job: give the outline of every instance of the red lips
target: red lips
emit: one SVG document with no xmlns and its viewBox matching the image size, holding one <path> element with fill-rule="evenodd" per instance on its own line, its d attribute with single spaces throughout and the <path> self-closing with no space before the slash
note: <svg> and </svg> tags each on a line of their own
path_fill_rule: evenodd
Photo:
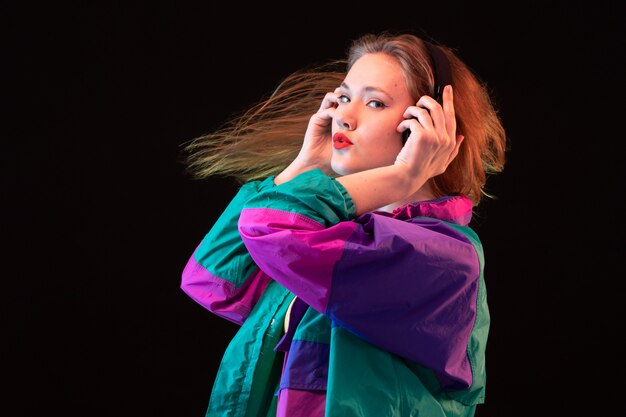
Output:
<svg viewBox="0 0 626 417">
<path fill-rule="evenodd" d="M 343 149 L 347 147 L 352 146 L 353 144 L 343 133 L 337 132 L 333 137 L 333 145 L 335 149 Z"/>
</svg>

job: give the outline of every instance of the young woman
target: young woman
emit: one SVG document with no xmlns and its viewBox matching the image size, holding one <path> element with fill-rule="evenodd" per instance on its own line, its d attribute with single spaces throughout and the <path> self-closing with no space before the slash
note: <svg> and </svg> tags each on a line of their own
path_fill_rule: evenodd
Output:
<svg viewBox="0 0 626 417">
<path fill-rule="evenodd" d="M 479 238 L 469 226 L 473 209 L 485 194 L 486 175 L 503 170 L 506 144 L 505 133 L 485 87 L 451 49 L 425 41 L 412 34 L 368 34 L 354 41 L 348 53 L 346 72 L 325 68 L 299 71 L 287 78 L 271 96 L 215 133 L 196 138 L 186 146 L 189 171 L 200 179 L 213 175 L 234 175 L 245 183 L 194 252 L 183 272 L 182 289 L 199 304 L 242 326 L 225 352 L 211 395 L 207 416 L 472 416 L 485 396 L 485 351 L 490 320 L 486 298 L 483 251 Z"/>
</svg>

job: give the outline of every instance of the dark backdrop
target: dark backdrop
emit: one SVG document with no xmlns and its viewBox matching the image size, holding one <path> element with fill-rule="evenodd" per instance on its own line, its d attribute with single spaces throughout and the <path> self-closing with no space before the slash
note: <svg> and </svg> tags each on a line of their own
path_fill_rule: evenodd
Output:
<svg viewBox="0 0 626 417">
<path fill-rule="evenodd" d="M 481 204 L 474 224 L 485 245 L 488 292 L 493 322 L 489 344 L 487 401 L 477 416 L 570 415 L 572 411 L 617 404 L 622 349 L 604 335 L 619 335 L 616 318 L 625 317 L 620 295 L 624 198 L 621 165 L 623 74 L 624 28 L 616 2 L 499 3 L 488 7 L 472 3 L 437 6 L 421 1 L 406 6 L 306 4 L 284 10 L 261 3 L 212 6 L 207 2 L 106 2 L 65 5 L 6 1 L 0 5 L 3 69 L 2 199 L 3 275 L 2 308 L 4 402 L 10 416 L 203 416 L 221 355 L 237 327 L 207 312 L 180 291 L 180 276 L 187 259 L 237 189 L 231 179 L 190 180 L 178 160 L 182 143 L 214 128 L 273 89 L 282 77 L 303 66 L 342 56 L 352 38 L 365 32 L 388 29 L 412 31 L 452 46 L 490 88 L 508 132 L 511 147 L 505 172 L 489 180 L 488 189 L 498 197 Z"/>
</svg>

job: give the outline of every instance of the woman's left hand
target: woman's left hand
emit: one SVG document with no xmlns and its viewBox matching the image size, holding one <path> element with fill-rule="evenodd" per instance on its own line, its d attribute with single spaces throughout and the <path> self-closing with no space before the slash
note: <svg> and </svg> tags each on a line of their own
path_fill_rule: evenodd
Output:
<svg viewBox="0 0 626 417">
<path fill-rule="evenodd" d="M 422 96 L 415 106 L 408 107 L 403 116 L 408 119 L 398 125 L 400 132 L 410 128 L 411 133 L 406 143 L 396 158 L 395 165 L 408 170 L 408 177 L 416 179 L 415 185 L 411 185 L 412 192 L 416 191 L 424 182 L 433 177 L 442 174 L 457 155 L 464 136 L 456 134 L 456 121 L 454 108 L 452 86 L 445 86 L 443 94 L 443 107 L 430 96 Z"/>
</svg>

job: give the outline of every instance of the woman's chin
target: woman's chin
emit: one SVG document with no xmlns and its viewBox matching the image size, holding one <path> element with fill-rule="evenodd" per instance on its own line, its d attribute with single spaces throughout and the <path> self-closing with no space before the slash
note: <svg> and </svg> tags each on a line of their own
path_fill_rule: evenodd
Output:
<svg viewBox="0 0 626 417">
<path fill-rule="evenodd" d="M 334 173 L 340 176 L 347 175 L 352 173 L 355 172 L 351 170 L 343 164 L 332 164 L 331 162 L 331 168 Z"/>
</svg>

